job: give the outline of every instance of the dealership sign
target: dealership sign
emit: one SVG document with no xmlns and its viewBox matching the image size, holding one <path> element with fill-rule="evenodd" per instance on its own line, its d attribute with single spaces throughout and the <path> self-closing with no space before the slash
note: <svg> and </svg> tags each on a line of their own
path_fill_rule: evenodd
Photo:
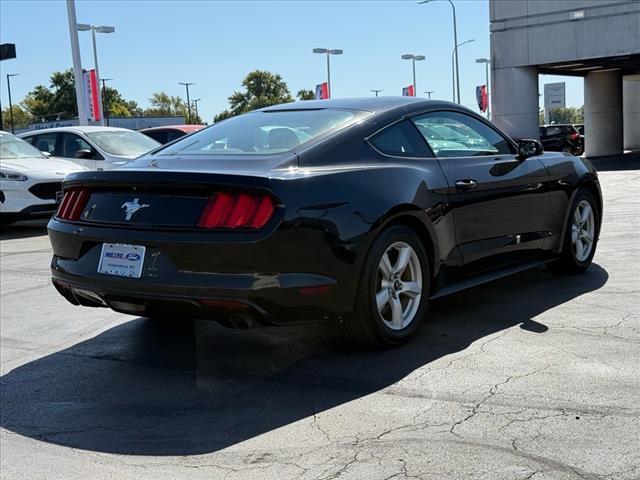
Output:
<svg viewBox="0 0 640 480">
<path fill-rule="evenodd" d="M 557 83 L 550 83 L 544 85 L 544 98 L 545 112 L 556 108 L 564 108 L 566 105 L 565 86 L 565 82 L 559 82 Z"/>
<path fill-rule="evenodd" d="M 89 121 L 98 121 L 101 119 L 101 115 L 98 98 L 99 92 L 96 72 L 94 68 L 90 70 L 83 70 L 83 77 L 85 108 L 87 112 Z"/>
</svg>

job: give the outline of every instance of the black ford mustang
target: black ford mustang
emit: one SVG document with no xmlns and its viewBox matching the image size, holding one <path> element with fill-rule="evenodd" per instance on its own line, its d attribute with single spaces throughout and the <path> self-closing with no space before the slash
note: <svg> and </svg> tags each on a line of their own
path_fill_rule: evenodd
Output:
<svg viewBox="0 0 640 480">
<path fill-rule="evenodd" d="M 105 306 L 124 313 L 151 317 L 210 318 L 231 326 L 275 325 L 302 320 L 325 319 L 342 323 L 347 333 L 363 343 L 378 345 L 400 344 L 415 334 L 425 316 L 429 300 L 543 263 L 557 271 L 578 272 L 587 269 L 595 253 L 602 212 L 602 197 L 597 175 L 590 162 L 560 153 L 544 155 L 538 141 L 526 140 L 515 143 L 483 118 L 458 105 L 440 101 L 383 97 L 299 102 L 270 107 L 221 122 L 135 160 L 117 170 L 77 173 L 66 179 L 64 200 L 48 227 L 53 250 L 52 271 L 54 286 L 72 303 L 87 306 Z"/>
</svg>

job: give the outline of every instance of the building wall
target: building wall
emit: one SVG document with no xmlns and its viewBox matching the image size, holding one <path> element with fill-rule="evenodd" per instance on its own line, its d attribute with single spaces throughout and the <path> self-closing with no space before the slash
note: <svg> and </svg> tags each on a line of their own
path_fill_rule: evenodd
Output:
<svg viewBox="0 0 640 480">
<path fill-rule="evenodd" d="M 538 138 L 538 72 L 577 75 L 590 75 L 592 87 L 601 84 L 616 90 L 608 92 L 585 88 L 585 93 L 622 98 L 622 82 L 599 82 L 597 76 L 592 76 L 594 69 L 602 71 L 602 75 L 611 70 L 626 76 L 640 72 L 640 0 L 490 0 L 490 23 L 493 122 L 515 138 Z M 615 153 L 622 150 L 622 140 L 614 139 L 608 145 L 591 143 L 594 151 Z M 591 131 L 605 129 L 603 117 L 593 110 Z M 636 127 L 626 125 L 625 142 L 637 143 Z M 619 112 L 609 114 L 622 122 L 622 106 Z M 630 113 L 636 109 L 627 99 L 624 103 Z M 635 118 L 632 113 L 625 118 Z"/>
<path fill-rule="evenodd" d="M 109 126 L 113 127 L 126 128 L 134 130 L 139 130 L 145 128 L 174 125 L 180 125 L 185 123 L 185 118 L 181 116 L 158 116 L 156 117 L 109 117 Z M 47 122 L 32 123 L 27 127 L 19 129 L 15 129 L 16 134 L 24 133 L 35 130 L 42 130 L 52 128 L 67 126 L 75 126 L 79 125 L 78 119 L 71 119 L 67 120 L 59 120 Z M 99 125 L 99 122 L 91 122 L 90 120 L 89 125 Z"/>
<path fill-rule="evenodd" d="M 640 2 L 624 0 L 491 0 L 490 9 L 492 55 L 495 68 L 536 65 L 592 58 L 606 57 L 640 53 Z M 584 18 L 572 20 L 571 13 L 584 11 Z"/>
</svg>

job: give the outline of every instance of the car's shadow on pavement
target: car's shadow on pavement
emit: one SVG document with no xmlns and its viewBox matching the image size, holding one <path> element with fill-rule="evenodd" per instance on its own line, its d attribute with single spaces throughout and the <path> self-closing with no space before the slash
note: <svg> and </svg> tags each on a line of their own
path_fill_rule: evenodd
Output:
<svg viewBox="0 0 640 480">
<path fill-rule="evenodd" d="M 539 314 L 605 285 L 609 274 L 595 263 L 585 274 L 568 277 L 554 277 L 542 267 L 434 302 L 427 321 L 414 341 L 400 348 L 384 351 L 362 351 L 343 340 L 340 334 L 325 326 L 235 331 L 202 321 L 168 325 L 145 319 L 134 319 L 97 336 L 14 369 L 1 378 L 1 427 L 42 441 L 94 451 L 138 455 L 190 455 L 216 451 L 388 387 L 417 369 L 446 355 L 462 351 L 473 342 L 516 325 L 542 336 L 549 327 L 532 320 Z"/>
<path fill-rule="evenodd" d="M 7 240 L 33 237 L 38 236 L 47 235 L 47 228 L 48 219 L 41 220 L 33 220 L 15 223 L 8 225 L 0 225 L 0 240 Z"/>
</svg>

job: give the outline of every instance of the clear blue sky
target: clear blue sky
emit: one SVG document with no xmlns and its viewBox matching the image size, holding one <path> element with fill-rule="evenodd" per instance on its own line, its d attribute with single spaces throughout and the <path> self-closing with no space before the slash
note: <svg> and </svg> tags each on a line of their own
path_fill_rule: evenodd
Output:
<svg viewBox="0 0 640 480">
<path fill-rule="evenodd" d="M 252 69 L 264 69 L 282 75 L 293 94 L 300 88 L 312 89 L 326 77 L 325 57 L 311 53 L 313 47 L 342 48 L 345 54 L 331 58 L 333 97 L 369 96 L 371 89 L 384 89 L 383 95 L 400 95 L 402 87 L 411 83 L 411 62 L 399 58 L 402 53 L 424 54 L 428 60 L 416 64 L 419 97 L 426 90 L 435 90 L 434 97 L 451 100 L 451 51 L 453 46 L 451 8 L 447 2 L 439 1 L 419 6 L 416 1 L 359 1 L 345 2 L 279 1 L 228 2 L 204 1 L 124 1 L 76 0 L 77 22 L 116 26 L 116 33 L 98 35 L 98 49 L 101 75 L 114 78 L 112 84 L 126 97 L 146 107 L 148 97 L 156 90 L 175 95 L 185 95 L 180 81 L 196 82 L 191 91 L 192 98 L 200 98 L 199 111 L 203 119 L 210 121 L 213 115 L 226 107 L 228 96 L 239 88 L 242 78 Z M 7 106 L 6 73 L 20 73 L 12 81 L 12 96 L 15 103 L 37 84 L 47 84 L 51 72 L 68 68 L 72 65 L 65 1 L 0 0 L 0 42 L 16 44 L 18 58 L 0 63 L 2 105 Z M 462 103 L 475 109 L 475 86 L 485 83 L 484 65 L 476 64 L 475 58 L 489 56 L 488 0 L 457 0 L 458 41 L 476 40 L 459 48 Z M 583 102 L 582 79 L 544 76 L 539 84 L 567 80 L 567 104 L 580 106 Z M 90 32 L 80 32 L 83 67 L 93 68 Z"/>
</svg>

